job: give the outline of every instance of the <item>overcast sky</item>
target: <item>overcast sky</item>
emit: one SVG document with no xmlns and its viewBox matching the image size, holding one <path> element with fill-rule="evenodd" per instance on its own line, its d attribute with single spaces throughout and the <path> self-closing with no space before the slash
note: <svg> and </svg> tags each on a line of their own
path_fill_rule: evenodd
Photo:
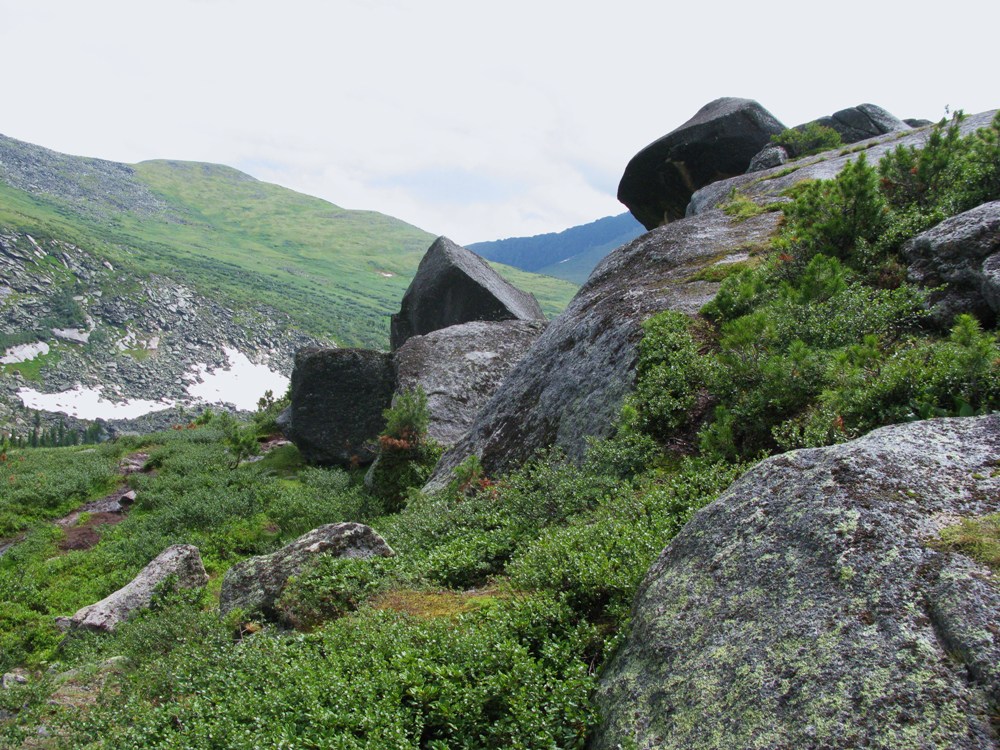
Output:
<svg viewBox="0 0 1000 750">
<path fill-rule="evenodd" d="M 683 122 L 705 103 L 722 95 L 755 98 L 790 126 L 864 101 L 880 104 L 900 117 L 941 118 L 946 106 L 976 112 L 1000 106 L 996 44 L 1000 4 L 954 0 L 941 4 L 840 0 L 828 3 L 788 2 L 606 2 L 431 0 L 268 0 L 0 0 L 0 51 L 3 57 L 0 133 L 68 153 L 131 162 L 160 158 L 218 162 L 349 208 L 378 210 L 462 243 L 554 231 L 624 211 L 614 196 L 623 168 L 633 153 Z"/>
</svg>

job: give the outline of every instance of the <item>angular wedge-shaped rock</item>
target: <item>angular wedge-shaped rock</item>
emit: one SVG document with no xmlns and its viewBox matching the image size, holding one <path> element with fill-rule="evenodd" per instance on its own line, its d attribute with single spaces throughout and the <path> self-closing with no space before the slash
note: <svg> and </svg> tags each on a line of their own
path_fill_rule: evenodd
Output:
<svg viewBox="0 0 1000 750">
<path fill-rule="evenodd" d="M 148 607 L 156 587 L 172 575 L 176 577 L 176 588 L 195 588 L 206 585 L 208 579 L 198 548 L 191 545 L 173 545 L 165 550 L 145 567 L 130 583 L 97 603 L 82 608 L 75 613 L 69 622 L 71 628 L 110 632 L 135 612 Z"/>
<path fill-rule="evenodd" d="M 400 311 L 391 317 L 391 348 L 396 351 L 410 336 L 426 334 L 453 325 L 477 321 L 526 320 L 545 320 L 544 315 L 534 296 L 518 289 L 505 280 L 483 259 L 445 237 L 439 237 L 430 247 L 420 263 L 416 275 L 404 295 Z"/>
<path fill-rule="evenodd" d="M 305 534 L 286 546 L 268 555 L 254 557 L 234 565 L 224 576 L 220 597 L 220 613 L 225 614 L 236 608 L 271 619 L 280 619 L 274 607 L 290 577 L 298 575 L 309 561 L 322 554 L 349 558 L 390 557 L 395 554 L 382 538 L 368 526 L 357 523 L 338 523 L 324 525 Z"/>
<path fill-rule="evenodd" d="M 755 155 L 770 141 L 771 136 L 782 132 L 784 126 L 758 103 L 752 100 L 735 98 L 720 98 L 702 107 L 690 120 L 643 149 L 630 160 L 620 181 L 617 197 L 648 230 L 685 216 L 687 204 L 696 190 L 715 181 L 744 173 Z"/>
<path fill-rule="evenodd" d="M 1000 701 L 1000 589 L 988 568 L 939 544 L 941 528 L 1000 511 L 1000 479 L 995 468 L 1000 451 L 1000 415 L 975 418 L 932 420 L 882 428 L 843 446 L 794 451 L 762 462 L 692 518 L 648 572 L 635 600 L 630 635 L 601 676 L 598 699 L 605 721 L 590 745 L 595 750 L 627 747 L 696 750 L 727 748 L 936 748 L 994 750 L 998 747 L 995 722 Z"/>
</svg>

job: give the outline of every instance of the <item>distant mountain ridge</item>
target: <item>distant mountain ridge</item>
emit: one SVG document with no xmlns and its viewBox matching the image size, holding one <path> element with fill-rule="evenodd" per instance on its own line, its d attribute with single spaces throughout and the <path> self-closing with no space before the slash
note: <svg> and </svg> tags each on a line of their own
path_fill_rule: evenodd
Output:
<svg viewBox="0 0 1000 750">
<path fill-rule="evenodd" d="M 16 389 L 30 387 L 45 393 L 64 392 L 78 382 L 89 388 L 102 386 L 120 398 L 184 399 L 185 375 L 195 366 L 224 366 L 228 349 L 288 375 L 295 349 L 308 344 L 388 348 L 388 316 L 399 309 L 400 301 L 434 235 L 392 217 L 372 211 L 355 211 L 257 179 L 233 168 L 214 164 L 161 160 L 129 165 L 59 153 L 0 135 L 0 361 L 0 425 L 24 421 Z M 499 271 L 520 288 L 535 294 L 548 316 L 558 313 L 575 293 L 574 284 L 505 267 Z M 45 351 L 23 362 L 25 345 Z"/>
<path fill-rule="evenodd" d="M 627 212 L 620 215 L 602 218 L 584 225 L 573 227 L 557 233 L 549 233 L 528 237 L 511 238 L 471 244 L 467 248 L 489 260 L 507 264 L 524 270 L 564 279 L 579 284 L 584 283 L 597 263 L 608 253 L 643 233 L 645 228 Z"/>
</svg>

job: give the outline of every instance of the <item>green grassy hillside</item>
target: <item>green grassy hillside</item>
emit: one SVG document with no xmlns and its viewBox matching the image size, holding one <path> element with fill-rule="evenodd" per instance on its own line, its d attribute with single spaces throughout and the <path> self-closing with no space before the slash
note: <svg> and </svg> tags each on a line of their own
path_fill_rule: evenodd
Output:
<svg viewBox="0 0 1000 750">
<path fill-rule="evenodd" d="M 209 164 L 169 161 L 148 161 L 131 167 L 66 156 L 4 138 L 0 142 L 4 165 L 0 172 L 0 226 L 29 233 L 41 240 L 52 238 L 71 242 L 134 272 L 164 274 L 188 284 L 200 292 L 235 307 L 266 304 L 293 317 L 308 334 L 344 345 L 383 347 L 388 343 L 388 316 L 394 311 L 434 235 L 378 212 L 345 210 L 328 202 L 254 179 L 232 168 Z M 562 309 L 576 291 L 573 285 L 546 277 L 515 272 L 511 280 L 536 295 L 550 316 Z"/>
</svg>

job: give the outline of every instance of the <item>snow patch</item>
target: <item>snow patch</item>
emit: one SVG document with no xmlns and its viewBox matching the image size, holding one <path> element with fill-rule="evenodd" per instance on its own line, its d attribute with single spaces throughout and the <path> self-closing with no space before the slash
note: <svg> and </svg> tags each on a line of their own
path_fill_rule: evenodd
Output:
<svg viewBox="0 0 1000 750">
<path fill-rule="evenodd" d="M 135 399 L 116 402 L 104 399 L 101 387 L 85 388 L 78 384 L 72 389 L 56 393 L 46 394 L 24 386 L 18 390 L 17 394 L 26 408 L 52 412 L 59 412 L 82 419 L 129 419 L 169 408 L 176 403 L 165 399 L 158 401 Z"/>
<path fill-rule="evenodd" d="M 227 357 L 229 367 L 210 371 L 206 365 L 196 365 L 194 372 L 186 377 L 200 381 L 187 385 L 187 392 L 192 398 L 209 403 L 224 404 L 233 404 L 237 409 L 251 411 L 256 409 L 258 400 L 264 395 L 265 391 L 270 390 L 278 397 L 284 394 L 289 384 L 289 378 L 263 365 L 254 364 L 238 350 L 226 347 L 224 351 Z"/>
<path fill-rule="evenodd" d="M 49 344 L 42 342 L 28 344 L 18 345 L 10 348 L 5 351 L 3 356 L 0 360 L 0 364 L 13 364 L 26 362 L 39 356 L 47 355 L 50 350 Z"/>
</svg>

